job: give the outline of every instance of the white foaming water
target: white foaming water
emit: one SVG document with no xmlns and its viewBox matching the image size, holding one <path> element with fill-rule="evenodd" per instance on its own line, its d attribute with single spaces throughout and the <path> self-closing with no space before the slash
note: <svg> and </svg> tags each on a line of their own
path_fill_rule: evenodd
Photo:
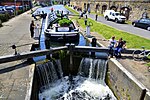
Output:
<svg viewBox="0 0 150 100">
<path fill-rule="evenodd" d="M 106 66 L 107 62 L 106 60 L 97 59 L 83 58 L 80 64 L 79 68 L 78 75 L 73 77 L 71 76 L 69 76 L 63 77 L 63 72 L 62 72 L 60 60 L 46 63 L 47 64 L 40 65 L 38 69 L 40 69 L 38 71 L 40 80 L 43 80 L 43 82 L 41 82 L 41 86 L 43 87 L 40 88 L 39 99 L 42 100 L 117 100 L 109 88 L 105 83 Z"/>
<path fill-rule="evenodd" d="M 40 93 L 39 94 L 39 99 L 42 100 L 117 100 L 109 88 L 106 84 L 101 84 L 96 81 L 93 79 L 91 79 L 79 76 L 75 76 L 71 82 L 69 81 L 69 77 L 65 77 L 62 79 L 57 80 L 55 83 L 50 83 L 49 85 L 49 89 L 45 90 L 44 90 Z"/>
</svg>

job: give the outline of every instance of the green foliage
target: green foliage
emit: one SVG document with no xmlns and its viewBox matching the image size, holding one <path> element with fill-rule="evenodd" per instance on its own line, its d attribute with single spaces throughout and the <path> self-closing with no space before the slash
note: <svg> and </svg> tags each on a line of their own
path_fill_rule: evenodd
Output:
<svg viewBox="0 0 150 100">
<path fill-rule="evenodd" d="M 59 57 L 61 60 L 65 58 L 67 56 L 67 52 L 62 50 L 60 50 L 59 53 Z"/>
<path fill-rule="evenodd" d="M 23 10 L 18 10 L 17 13 L 18 15 L 23 13 Z"/>
<path fill-rule="evenodd" d="M 0 19 L 3 23 L 4 22 L 8 21 L 11 17 L 10 15 L 6 13 L 7 14 L 0 14 Z"/>
<path fill-rule="evenodd" d="M 150 45 L 148 44 L 150 44 L 150 40 L 145 38 L 143 38 L 139 36 L 137 36 L 133 34 L 131 34 L 127 32 L 122 31 L 106 25 L 99 22 L 97 22 L 91 19 L 88 19 L 88 23 L 89 21 L 93 23 L 93 26 L 91 26 L 91 32 L 96 32 L 100 34 L 104 37 L 106 38 L 104 39 L 109 39 L 113 36 L 115 36 L 117 40 L 122 37 L 124 41 L 125 40 L 126 40 L 127 48 L 136 48 L 141 49 L 142 45 L 143 46 L 147 49 L 150 49 Z M 78 17 L 74 17 L 71 19 L 78 20 L 80 26 L 85 29 L 86 27 L 86 25 L 84 25 L 84 19 L 78 19 Z"/>
<path fill-rule="evenodd" d="M 72 9 L 67 6 L 64 7 L 70 11 L 75 14 L 80 14 L 78 12 Z"/>
<path fill-rule="evenodd" d="M 146 64 L 149 68 L 150 66 L 150 62 Z"/>
<path fill-rule="evenodd" d="M 88 21 L 92 22 L 93 24 L 93 26 L 91 26 L 91 32 L 96 32 L 100 34 L 106 38 L 107 39 L 109 39 L 113 36 L 115 36 L 117 40 L 122 37 L 124 41 L 125 40 L 127 41 L 126 45 L 127 43 L 127 48 L 137 48 L 141 49 L 142 45 L 143 46 L 147 49 L 150 49 L 150 45 L 148 44 L 150 44 L 150 40 L 145 38 L 143 38 L 139 36 L 132 34 L 131 34 L 127 32 L 116 29 L 110 26 L 108 26 L 99 22 L 93 20 L 89 18 L 88 17 Z M 76 20 L 77 18 L 80 26 L 85 29 L 86 27 L 86 25 L 84 25 L 84 19 L 78 19 L 79 18 L 77 17 L 73 17 L 71 18 Z M 71 11 L 74 10 L 68 7 L 66 7 L 66 8 Z M 75 10 L 74 12 L 76 12 Z"/>
<path fill-rule="evenodd" d="M 71 20 L 64 18 L 62 20 L 58 20 L 60 21 L 58 22 L 60 26 L 64 27 L 62 26 L 68 26 L 73 22 Z"/>
<path fill-rule="evenodd" d="M 148 44 L 150 44 L 150 40 L 148 39 L 143 38 L 139 36 L 132 34 L 131 34 L 127 32 L 122 31 L 106 25 L 95 21 L 91 19 L 88 19 L 89 22 L 90 20 L 93 24 L 93 26 L 91 26 L 91 31 L 96 32 L 102 35 L 107 39 L 110 39 L 113 35 L 114 37 L 115 35 L 117 40 L 122 37 L 124 41 L 125 39 L 127 42 L 127 47 L 130 48 L 141 48 L 141 46 L 145 46 L 146 49 L 150 49 L 150 45 Z M 85 26 L 85 25 L 82 24 L 82 26 L 86 27 Z M 82 22 L 83 24 L 83 19 Z M 79 22 L 80 24 L 80 21 Z"/>
</svg>

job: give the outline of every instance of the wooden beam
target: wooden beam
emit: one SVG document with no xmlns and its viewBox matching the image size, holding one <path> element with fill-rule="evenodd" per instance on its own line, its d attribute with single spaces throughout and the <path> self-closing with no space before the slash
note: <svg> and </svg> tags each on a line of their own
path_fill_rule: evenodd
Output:
<svg viewBox="0 0 150 100">
<path fill-rule="evenodd" d="M 15 55 L 11 55 L 3 56 L 0 57 L 0 64 L 3 63 L 14 61 L 24 59 L 36 57 L 40 56 L 45 55 L 51 54 L 57 51 L 63 50 L 67 50 L 67 46 L 62 46 L 64 47 L 60 47 L 48 49 L 35 51 L 28 52 Z"/>
<path fill-rule="evenodd" d="M 0 57 L 0 64 L 3 63 L 14 61 L 24 59 L 36 57 L 44 55 L 48 55 L 53 53 L 57 51 L 64 50 L 70 50 L 70 46 L 61 46 L 63 47 L 58 47 L 49 49 L 34 51 L 23 53 L 15 55 L 11 55 L 3 56 Z M 76 46 L 72 49 L 71 49 L 74 53 L 74 51 L 85 52 L 101 52 L 108 53 L 108 48 L 100 47 L 95 47 L 81 46 Z"/>
</svg>

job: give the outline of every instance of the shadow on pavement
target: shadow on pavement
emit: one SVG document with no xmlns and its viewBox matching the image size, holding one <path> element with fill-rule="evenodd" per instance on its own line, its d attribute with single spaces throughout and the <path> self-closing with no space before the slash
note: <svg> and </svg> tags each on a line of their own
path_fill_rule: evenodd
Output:
<svg viewBox="0 0 150 100">
<path fill-rule="evenodd" d="M 14 66 L 8 67 L 9 68 L 0 69 L 0 74 L 6 73 L 17 69 L 25 67 L 33 63 L 34 62 L 26 61 L 24 62 L 23 62 Z"/>
</svg>

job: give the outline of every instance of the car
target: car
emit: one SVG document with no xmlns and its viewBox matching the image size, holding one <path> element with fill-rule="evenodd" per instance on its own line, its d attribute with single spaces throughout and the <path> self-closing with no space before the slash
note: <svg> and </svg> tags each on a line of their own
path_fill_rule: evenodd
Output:
<svg viewBox="0 0 150 100">
<path fill-rule="evenodd" d="M 125 23 L 126 19 L 126 17 L 122 15 L 118 12 L 116 12 L 113 10 L 106 10 L 104 13 L 104 18 L 107 20 L 112 20 L 116 22 L 116 23 L 121 22 L 121 23 Z"/>
<path fill-rule="evenodd" d="M 12 6 L 0 6 L 0 14 L 6 14 L 7 13 L 12 16 L 13 14 L 14 16 L 14 10 Z"/>
<path fill-rule="evenodd" d="M 141 19 L 133 21 L 132 24 L 134 27 L 139 27 L 144 29 L 148 29 L 146 30 L 150 31 L 150 19 L 148 18 L 141 18 Z"/>
<path fill-rule="evenodd" d="M 3 6 L 0 6 L 0 14 L 5 14 L 6 12 L 6 11 Z"/>
</svg>

